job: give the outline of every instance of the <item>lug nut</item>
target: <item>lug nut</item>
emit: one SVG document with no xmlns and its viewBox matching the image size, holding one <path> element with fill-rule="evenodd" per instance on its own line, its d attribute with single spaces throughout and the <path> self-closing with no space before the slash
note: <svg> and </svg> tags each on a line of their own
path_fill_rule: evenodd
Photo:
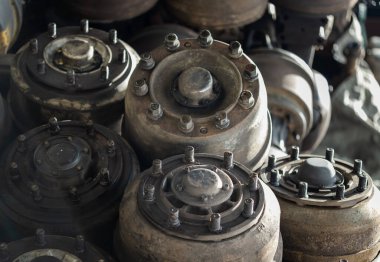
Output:
<svg viewBox="0 0 380 262">
<path fill-rule="evenodd" d="M 154 159 L 152 163 L 152 175 L 157 176 L 157 175 L 161 175 L 162 173 L 162 161 L 159 159 Z"/>
<path fill-rule="evenodd" d="M 308 183 L 304 182 L 299 182 L 298 195 L 299 198 L 308 198 Z"/>
<path fill-rule="evenodd" d="M 164 42 L 165 46 L 168 51 L 174 51 L 179 48 L 180 44 L 180 42 L 177 35 L 173 33 L 168 33 L 170 34 L 166 35 Z"/>
<path fill-rule="evenodd" d="M 42 199 L 42 197 L 39 186 L 36 184 L 32 184 L 31 186 L 31 190 L 33 195 L 33 199 L 37 202 L 41 201 Z"/>
<path fill-rule="evenodd" d="M 273 169 L 271 170 L 270 181 L 271 185 L 274 186 L 278 187 L 280 184 L 280 177 L 281 179 L 279 171 L 277 169 Z"/>
<path fill-rule="evenodd" d="M 355 159 L 354 162 L 354 168 L 353 172 L 357 175 L 361 175 L 362 173 L 362 160 L 358 159 Z"/>
<path fill-rule="evenodd" d="M 49 23 L 48 26 L 48 33 L 51 38 L 56 38 L 57 36 L 57 31 L 56 24 L 54 23 Z"/>
<path fill-rule="evenodd" d="M 60 129 L 57 118 L 55 117 L 51 117 L 49 120 L 48 124 L 49 126 L 49 130 L 52 135 L 55 135 L 59 133 L 60 131 Z"/>
<path fill-rule="evenodd" d="M 233 158 L 233 153 L 228 151 L 229 152 L 224 152 L 224 165 L 225 169 L 229 170 L 233 168 L 234 167 Z"/>
<path fill-rule="evenodd" d="M 180 225 L 179 214 L 179 210 L 177 208 L 171 207 L 169 210 L 169 222 L 170 226 L 175 227 L 181 226 Z"/>
<path fill-rule="evenodd" d="M 86 127 L 87 133 L 89 136 L 93 136 L 95 135 L 94 124 L 92 120 L 88 120 L 86 123 Z"/>
<path fill-rule="evenodd" d="M 119 48 L 119 52 L 118 59 L 121 64 L 125 64 L 127 61 L 127 52 L 125 48 L 121 48 L 120 50 Z"/>
<path fill-rule="evenodd" d="M 364 192 L 367 188 L 367 184 L 368 180 L 366 175 L 363 174 L 359 176 L 359 182 L 357 190 L 360 192 Z"/>
<path fill-rule="evenodd" d="M 155 186 L 152 184 L 147 184 L 146 186 L 145 184 L 144 191 L 144 200 L 147 201 L 152 201 L 154 200 Z"/>
<path fill-rule="evenodd" d="M 17 137 L 17 151 L 21 152 L 25 152 L 26 148 L 26 136 L 22 134 Z"/>
<path fill-rule="evenodd" d="M 149 89 L 149 88 L 145 80 L 146 79 L 140 79 L 135 82 L 134 89 L 134 94 L 137 96 L 144 96 L 148 93 Z"/>
<path fill-rule="evenodd" d="M 107 151 L 109 155 L 113 156 L 115 153 L 115 144 L 114 140 L 108 140 L 107 143 Z"/>
<path fill-rule="evenodd" d="M 37 72 L 42 75 L 46 73 L 46 65 L 44 59 L 38 59 L 37 66 Z"/>
<path fill-rule="evenodd" d="M 184 159 L 186 163 L 194 163 L 195 161 L 194 154 L 195 150 L 194 147 L 190 146 L 186 146 L 185 151 L 185 155 Z"/>
<path fill-rule="evenodd" d="M 101 168 L 99 173 L 100 177 L 99 184 L 102 186 L 108 186 L 110 183 L 110 174 L 108 168 Z"/>
<path fill-rule="evenodd" d="M 153 58 L 150 53 L 145 53 L 141 55 L 140 64 L 141 68 L 144 70 L 148 70 L 152 69 L 155 65 L 155 62 Z"/>
<path fill-rule="evenodd" d="M 222 230 L 221 223 L 221 215 L 219 213 L 215 213 L 210 216 L 209 230 L 214 233 L 218 232 Z"/>
<path fill-rule="evenodd" d="M 71 187 L 69 191 L 69 193 L 70 199 L 74 202 L 79 202 L 80 198 L 79 200 L 79 196 L 78 191 L 76 187 Z"/>
<path fill-rule="evenodd" d="M 334 163 L 334 149 L 332 148 L 327 148 L 325 154 L 325 156 L 326 160 L 327 160 L 332 163 Z"/>
<path fill-rule="evenodd" d="M 71 69 L 67 71 L 66 74 L 66 79 L 68 84 L 71 85 L 75 85 L 76 81 L 76 75 L 74 70 Z"/>
<path fill-rule="evenodd" d="M 292 146 L 291 151 L 290 159 L 293 161 L 298 160 L 299 160 L 299 147 L 297 146 Z"/>
<path fill-rule="evenodd" d="M 256 173 L 252 173 L 252 176 L 250 177 L 249 184 L 249 191 L 252 192 L 256 192 L 258 189 L 258 174 Z"/>
<path fill-rule="evenodd" d="M 18 164 L 15 162 L 11 162 L 10 165 L 10 169 L 11 179 L 14 180 L 19 178 L 20 176 L 19 170 L 18 168 Z"/>
<path fill-rule="evenodd" d="M 190 133 L 194 128 L 194 123 L 190 115 L 182 115 L 180 118 L 180 123 L 179 121 L 178 128 L 184 133 Z"/>
<path fill-rule="evenodd" d="M 10 256 L 9 251 L 8 244 L 4 243 L 1 243 L 0 246 L 0 261 L 3 262 L 3 261 L 5 262 L 9 260 L 9 254 Z"/>
<path fill-rule="evenodd" d="M 85 250 L 85 240 L 83 235 L 78 235 L 77 237 L 76 235 L 76 240 L 75 249 L 77 253 L 83 253 Z"/>
<path fill-rule="evenodd" d="M 100 76 L 102 81 L 107 81 L 109 78 L 109 74 L 110 74 L 109 70 L 109 66 L 102 66 L 100 70 L 101 75 Z"/>
<path fill-rule="evenodd" d="M 249 109 L 253 107 L 255 103 L 255 100 L 252 93 L 248 90 L 244 90 L 240 95 L 239 100 L 239 105 L 245 109 Z"/>
<path fill-rule="evenodd" d="M 230 123 L 230 121 L 226 112 L 225 111 L 221 111 L 217 113 L 216 113 L 215 117 L 216 123 L 216 127 L 220 129 L 224 129 L 228 127 Z"/>
<path fill-rule="evenodd" d="M 276 161 L 276 156 L 274 155 L 270 155 L 268 158 L 268 162 L 266 170 L 266 172 L 270 172 L 274 167 L 275 169 Z"/>
<path fill-rule="evenodd" d="M 251 81 L 255 80 L 258 74 L 257 71 L 257 66 L 254 64 L 248 64 L 247 66 L 246 64 L 244 71 L 244 75 L 245 79 L 249 80 L 247 81 Z"/>
<path fill-rule="evenodd" d="M 254 199 L 250 198 L 244 200 L 244 209 L 242 213 L 243 217 L 248 218 L 252 216 L 254 212 Z"/>
<path fill-rule="evenodd" d="M 202 30 L 199 35 L 198 38 L 199 43 L 202 48 L 206 48 L 212 45 L 213 43 L 213 38 L 211 32 L 208 30 Z"/>
<path fill-rule="evenodd" d="M 116 45 L 118 41 L 117 30 L 113 29 L 112 28 L 109 32 L 109 39 L 110 43 L 115 45 L 115 43 Z"/>
<path fill-rule="evenodd" d="M 35 233 L 36 241 L 37 245 L 42 246 L 44 246 L 46 243 L 45 234 L 45 230 L 41 228 L 37 228 Z"/>
<path fill-rule="evenodd" d="M 89 31 L 89 20 L 85 19 L 82 19 L 80 22 L 80 28 L 81 32 L 85 33 L 86 35 Z"/>
<path fill-rule="evenodd" d="M 340 200 L 344 199 L 345 195 L 345 186 L 341 184 L 339 185 L 337 185 L 336 190 L 336 196 L 335 198 Z"/>
<path fill-rule="evenodd" d="M 31 39 L 29 42 L 29 48 L 32 53 L 33 54 L 37 54 L 38 52 L 38 40 L 36 39 Z"/>
<path fill-rule="evenodd" d="M 243 50 L 240 43 L 238 41 L 234 41 L 230 43 L 229 48 L 229 56 L 236 59 L 241 57 L 243 53 Z"/>
<path fill-rule="evenodd" d="M 163 115 L 163 111 L 160 104 L 158 103 L 151 103 L 148 112 L 149 110 L 149 115 L 148 115 L 150 119 L 155 120 L 156 120 L 160 119 Z"/>
</svg>

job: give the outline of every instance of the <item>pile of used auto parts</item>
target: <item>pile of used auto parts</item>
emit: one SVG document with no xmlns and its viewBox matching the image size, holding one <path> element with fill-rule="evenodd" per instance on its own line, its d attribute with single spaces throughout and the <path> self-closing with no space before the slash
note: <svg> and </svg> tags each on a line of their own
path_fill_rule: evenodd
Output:
<svg viewBox="0 0 380 262">
<path fill-rule="evenodd" d="M 0 4 L 0 184 L 0 262 L 23 261 L 83 261 L 93 262 L 132 261 L 353 262 L 380 262 L 380 160 L 380 57 L 379 2 L 351 0 L 240 0 L 236 1 L 130 0 L 93 1 L 3 0 Z"/>
</svg>

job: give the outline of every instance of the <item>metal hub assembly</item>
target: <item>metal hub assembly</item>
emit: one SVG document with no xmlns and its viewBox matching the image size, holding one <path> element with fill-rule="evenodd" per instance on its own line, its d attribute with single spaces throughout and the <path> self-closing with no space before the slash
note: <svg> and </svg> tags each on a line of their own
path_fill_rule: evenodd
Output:
<svg viewBox="0 0 380 262">
<path fill-rule="evenodd" d="M 37 126 L 45 122 L 52 116 L 57 116 L 61 119 L 79 120 L 83 121 L 92 120 L 117 129 L 116 125 L 122 114 L 122 104 L 130 75 L 137 63 L 138 55 L 132 48 L 117 38 L 117 32 L 111 29 L 109 33 L 99 30 L 90 28 L 87 20 L 83 20 L 80 27 L 65 27 L 58 30 L 55 24 L 49 24 L 48 32 L 37 37 L 20 49 L 11 68 L 12 86 L 9 93 L 9 101 L 14 119 L 19 128 L 24 131 Z"/>
<path fill-rule="evenodd" d="M 377 188 L 373 185 L 371 177 L 362 170 L 362 160 L 355 159 L 354 165 L 334 158 L 334 150 L 329 147 L 326 151 L 326 156 L 299 155 L 299 147 L 293 147 L 290 156 L 278 160 L 273 156 L 269 157 L 268 164 L 261 172 L 261 179 L 269 185 L 279 199 L 281 210 L 281 231 L 284 241 L 284 261 L 315 261 L 330 262 L 343 260 L 359 262 L 372 261 L 380 251 L 380 205 L 379 207 L 380 194 Z M 346 244 L 342 245 L 343 238 Z"/>
<path fill-rule="evenodd" d="M 165 38 L 165 46 L 156 49 L 151 53 L 143 54 L 139 65 L 132 75 L 125 101 L 125 118 L 124 133 L 131 141 L 141 156 L 149 162 L 155 158 L 162 158 L 181 153 L 180 146 L 192 145 L 202 152 L 217 154 L 223 150 L 231 150 L 235 155 L 236 159 L 250 168 L 259 167 L 263 162 L 270 147 L 271 129 L 267 108 L 266 90 L 260 73 L 255 64 L 242 52 L 241 45 L 235 41 L 228 45 L 218 41 L 214 41 L 209 31 L 205 30 L 200 33 L 198 39 L 179 40 L 176 34 L 168 34 Z"/>
<path fill-rule="evenodd" d="M 172 15 L 182 22 L 190 26 L 198 28 L 224 29 L 242 26 L 249 24 L 259 19 L 264 13 L 268 4 L 268 0 L 256 0 L 252 1 L 242 0 L 235 0 L 233 3 L 227 0 L 213 0 L 207 1 L 197 0 L 193 1 L 179 0 L 165 0 L 168 8 Z"/>
<path fill-rule="evenodd" d="M 263 75 L 267 87 L 269 108 L 273 121 L 273 131 L 272 142 L 273 146 L 285 152 L 293 145 L 297 145 L 302 146 L 302 149 L 307 151 L 315 149 L 324 137 L 327 131 L 330 122 L 331 114 L 331 108 L 328 82 L 318 72 L 313 72 L 309 66 L 301 59 L 295 55 L 287 51 L 280 49 L 257 49 L 250 56 L 257 64 Z M 274 71 L 276 74 L 275 78 L 273 75 Z M 281 132 L 284 128 L 285 132 Z"/>
<path fill-rule="evenodd" d="M 39 127 L 19 136 L 16 140 L 2 156 L 1 168 L 5 172 L 1 172 L 0 199 L 0 239 L 8 241 L 27 235 L 35 228 L 39 226 L 44 227 L 48 233 L 72 236 L 79 233 L 85 235 L 95 242 L 105 244 L 112 238 L 112 231 L 117 215 L 119 203 L 125 187 L 129 182 L 139 171 L 138 163 L 135 154 L 128 144 L 114 132 L 100 125 L 70 121 L 57 122 L 56 118 L 51 118 L 48 125 Z"/>
<path fill-rule="evenodd" d="M 305 14 L 317 16 L 320 15 L 324 15 L 335 14 L 347 10 L 352 9 L 359 0 L 319 0 L 311 2 L 307 0 L 274 0 L 272 1 L 276 6 L 280 6 L 293 11 L 298 12 Z"/>
<path fill-rule="evenodd" d="M 45 230 L 40 228 L 35 231 L 35 236 L 8 243 L 0 243 L 0 262 L 24 261 L 27 262 L 62 262 L 66 261 L 79 262 L 91 261 L 98 262 L 112 262 L 112 259 L 102 251 L 85 240 L 85 238 L 81 235 L 77 235 L 75 238 L 55 235 L 45 235 Z"/>
<path fill-rule="evenodd" d="M 65 11 L 68 15 L 80 17 L 84 17 L 95 21 L 102 22 L 108 22 L 126 20 L 136 17 L 146 12 L 154 6 L 157 2 L 157 0 L 145 0 L 143 1 L 137 0 L 78 0 L 74 1 L 68 0 L 64 0 L 54 3 L 57 7 L 57 12 Z"/>
<path fill-rule="evenodd" d="M 176 156 L 163 160 L 154 160 L 152 168 L 145 171 L 125 194 L 120 214 L 117 252 L 120 260 L 124 261 L 128 258 L 134 261 L 142 261 L 148 258 L 155 261 L 218 261 L 225 260 L 228 256 L 228 261 L 281 261 L 282 248 L 279 233 L 279 208 L 273 194 L 258 178 L 257 174 L 252 174 L 249 170 L 233 160 L 233 154 L 229 152 L 224 152 L 224 158 L 207 154 L 194 154 L 194 148 L 189 146 L 185 149 L 185 154 Z M 139 235 L 139 242 L 134 241 Z"/>
<path fill-rule="evenodd" d="M 0 2 L 0 54 L 5 54 L 15 41 L 19 33 L 21 27 L 22 21 L 22 0 L 5 0 Z"/>
</svg>

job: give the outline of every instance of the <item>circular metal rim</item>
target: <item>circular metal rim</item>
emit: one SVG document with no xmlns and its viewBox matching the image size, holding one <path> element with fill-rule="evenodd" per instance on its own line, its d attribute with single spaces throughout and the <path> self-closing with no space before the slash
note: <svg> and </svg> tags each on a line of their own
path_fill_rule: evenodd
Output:
<svg viewBox="0 0 380 262">
<path fill-rule="evenodd" d="M 366 189 L 362 192 L 359 192 L 358 195 L 354 195 L 351 199 L 345 198 L 341 200 L 332 198 L 333 194 L 327 198 L 299 198 L 296 191 L 291 192 L 288 188 L 284 187 L 287 183 L 283 181 L 282 176 L 281 177 L 280 186 L 278 187 L 271 185 L 269 177 L 271 173 L 266 170 L 265 166 L 260 172 L 260 177 L 264 183 L 268 185 L 272 189 L 276 196 L 289 201 L 295 203 L 300 206 L 317 206 L 329 208 L 333 207 L 338 208 L 346 208 L 351 207 L 369 198 L 373 193 L 374 187 L 373 182 L 370 176 L 369 176 L 364 170 L 362 174 L 366 176 L 368 180 L 368 184 Z M 278 169 L 278 167 L 285 166 L 292 162 L 293 164 L 292 166 L 298 165 L 308 158 L 313 157 L 325 158 L 324 156 L 303 154 L 304 155 L 300 155 L 298 160 L 291 160 L 289 156 L 279 158 L 276 162 L 274 169 Z M 336 159 L 333 164 L 335 169 L 338 165 L 341 168 L 345 168 L 352 171 L 353 165 L 345 161 Z M 356 188 L 352 189 L 356 191 Z"/>
<path fill-rule="evenodd" d="M 213 242 L 217 241 L 221 241 L 225 239 L 231 238 L 243 233 L 258 224 L 264 212 L 265 208 L 265 198 L 263 189 L 261 183 L 260 179 L 256 180 L 258 181 L 259 206 L 257 207 L 260 211 L 251 218 L 246 219 L 243 227 L 237 229 L 233 227 L 226 232 L 210 234 L 211 235 L 188 235 L 184 234 L 177 230 L 171 230 L 162 226 L 159 222 L 158 224 L 143 207 L 143 201 L 141 197 L 142 193 L 144 190 L 144 180 L 149 179 L 149 175 L 150 169 L 146 169 L 141 177 L 140 185 L 138 186 L 139 190 L 137 194 L 137 205 L 142 215 L 154 226 L 166 234 L 177 237 L 183 239 L 202 241 Z M 211 158 L 215 160 L 219 160 L 222 165 L 223 163 L 223 157 L 209 154 L 205 153 L 195 153 L 195 159 L 200 158 Z M 167 164 L 174 161 L 183 160 L 183 155 L 176 155 L 168 158 L 162 161 L 163 168 Z M 234 168 L 235 166 L 247 174 L 247 178 L 249 179 L 249 175 L 252 172 L 244 166 L 234 161 Z"/>
</svg>

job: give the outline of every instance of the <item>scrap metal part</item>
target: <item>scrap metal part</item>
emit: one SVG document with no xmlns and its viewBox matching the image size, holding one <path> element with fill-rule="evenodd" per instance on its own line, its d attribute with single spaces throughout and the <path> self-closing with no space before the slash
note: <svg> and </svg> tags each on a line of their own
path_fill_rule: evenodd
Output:
<svg viewBox="0 0 380 262">
<path fill-rule="evenodd" d="M 286 153 L 292 145 L 302 146 L 303 151 L 310 151 L 316 148 L 319 144 L 327 131 L 330 122 L 331 112 L 331 104 L 327 80 L 321 75 L 313 70 L 301 59 L 292 53 L 281 49 L 255 49 L 250 56 L 256 63 L 260 69 L 265 82 L 268 94 L 268 104 L 273 122 L 273 126 L 272 145 Z"/>
<path fill-rule="evenodd" d="M 63 0 L 61 1 L 54 1 L 57 3 L 53 3 L 57 6 L 57 11 L 64 11 L 72 15 L 79 17 L 83 17 L 100 22 L 100 21 L 105 22 L 119 21 L 134 18 L 146 12 L 152 8 L 157 2 L 157 0 L 143 0 L 145 1 L 137 0 L 78 0 L 74 1 L 68 0 Z"/>
<path fill-rule="evenodd" d="M 357 159 L 351 164 L 334 158 L 334 149 L 328 148 L 324 157 L 313 155 L 299 155 L 299 147 L 293 147 L 290 156 L 278 159 L 273 156 L 269 158 L 268 165 L 262 169 L 260 176 L 263 181 L 270 186 L 280 202 L 281 212 L 281 230 L 284 242 L 284 261 L 306 261 L 317 262 L 350 261 L 361 262 L 372 261 L 380 251 L 380 208 L 378 204 L 380 200 L 380 192 L 373 184 L 371 177 L 362 168 L 362 161 Z"/>
<path fill-rule="evenodd" d="M 265 86 L 260 72 L 256 66 L 242 51 L 240 43 L 235 41 L 229 45 L 214 40 L 208 30 L 204 30 L 200 34 L 198 39 L 179 40 L 176 34 L 168 34 L 162 47 L 156 49 L 150 53 L 143 54 L 139 64 L 132 76 L 127 92 L 125 102 L 125 116 L 124 135 L 132 144 L 141 158 L 146 160 L 145 165 L 156 158 L 165 158 L 174 154 L 179 154 L 184 146 L 191 145 L 201 152 L 216 154 L 224 149 L 232 151 L 238 161 L 253 169 L 260 166 L 264 161 L 269 150 L 271 138 L 271 125 L 267 107 L 267 99 Z"/>
<path fill-rule="evenodd" d="M 197 28 L 201 28 L 220 29 L 233 28 L 246 25 L 256 21 L 264 14 L 267 8 L 268 2 L 267 0 L 237 0 L 233 1 L 225 0 L 208 0 L 210 1 L 196 0 L 191 1 L 183 0 L 166 0 L 168 10 L 172 15 L 185 24 Z"/>
<path fill-rule="evenodd" d="M 231 152 L 225 152 L 223 157 L 202 153 L 194 154 L 194 147 L 187 146 L 184 155 L 178 155 L 162 160 L 154 160 L 151 168 L 143 172 L 126 191 L 121 205 L 118 229 L 115 236 L 116 242 L 115 251 L 121 261 L 131 260 L 136 261 L 258 261 L 264 262 L 281 261 L 282 255 L 282 246 L 279 228 L 280 210 L 274 195 L 265 184 L 260 181 L 257 175 L 235 161 Z"/>
<path fill-rule="evenodd" d="M 111 257 L 90 243 L 86 241 L 82 235 L 78 235 L 74 238 L 65 236 L 51 235 L 46 235 L 44 229 L 38 228 L 35 232 L 35 237 L 29 237 L 9 243 L 0 243 L 0 262 L 23 261 L 38 262 L 36 261 L 55 262 L 59 261 L 76 262 L 94 261 L 101 262 L 112 262 L 113 260 Z"/>
<path fill-rule="evenodd" d="M 51 118 L 48 124 L 39 127 L 20 135 L 17 139 L 2 155 L 1 168 L 0 203 L 0 241 L 11 241 L 29 235 L 36 227 L 43 227 L 50 234 L 73 236 L 77 234 L 82 234 L 92 241 L 105 247 L 111 243 L 113 226 L 116 221 L 120 201 L 125 187 L 139 171 L 138 161 L 131 147 L 119 136 L 114 132 L 104 127 L 90 122 L 86 123 L 71 121 L 58 122 L 56 118 Z"/>
<path fill-rule="evenodd" d="M 313 1 L 305 0 L 272 0 L 272 3 L 278 6 L 297 12 L 314 16 L 334 14 L 347 10 L 352 9 L 359 0 L 317 0 Z"/>
<path fill-rule="evenodd" d="M 138 61 L 138 55 L 131 47 L 117 38 L 117 31 L 111 29 L 109 33 L 89 27 L 88 20 L 82 20 L 80 27 L 66 27 L 58 29 L 54 23 L 49 24 L 48 32 L 40 35 L 21 48 L 18 52 L 11 66 L 11 77 L 12 85 L 8 95 L 8 100 L 14 120 L 18 127 L 24 131 L 37 126 L 45 122 L 52 116 L 56 116 L 60 119 L 65 119 L 85 121 L 91 120 L 118 129 L 117 124 L 121 117 L 123 101 L 130 76 Z"/>
<path fill-rule="evenodd" d="M 0 2 L 0 54 L 5 54 L 9 49 L 15 41 L 17 37 L 21 27 L 22 21 L 22 2 L 24 1 L 18 0 L 5 0 Z"/>
</svg>

